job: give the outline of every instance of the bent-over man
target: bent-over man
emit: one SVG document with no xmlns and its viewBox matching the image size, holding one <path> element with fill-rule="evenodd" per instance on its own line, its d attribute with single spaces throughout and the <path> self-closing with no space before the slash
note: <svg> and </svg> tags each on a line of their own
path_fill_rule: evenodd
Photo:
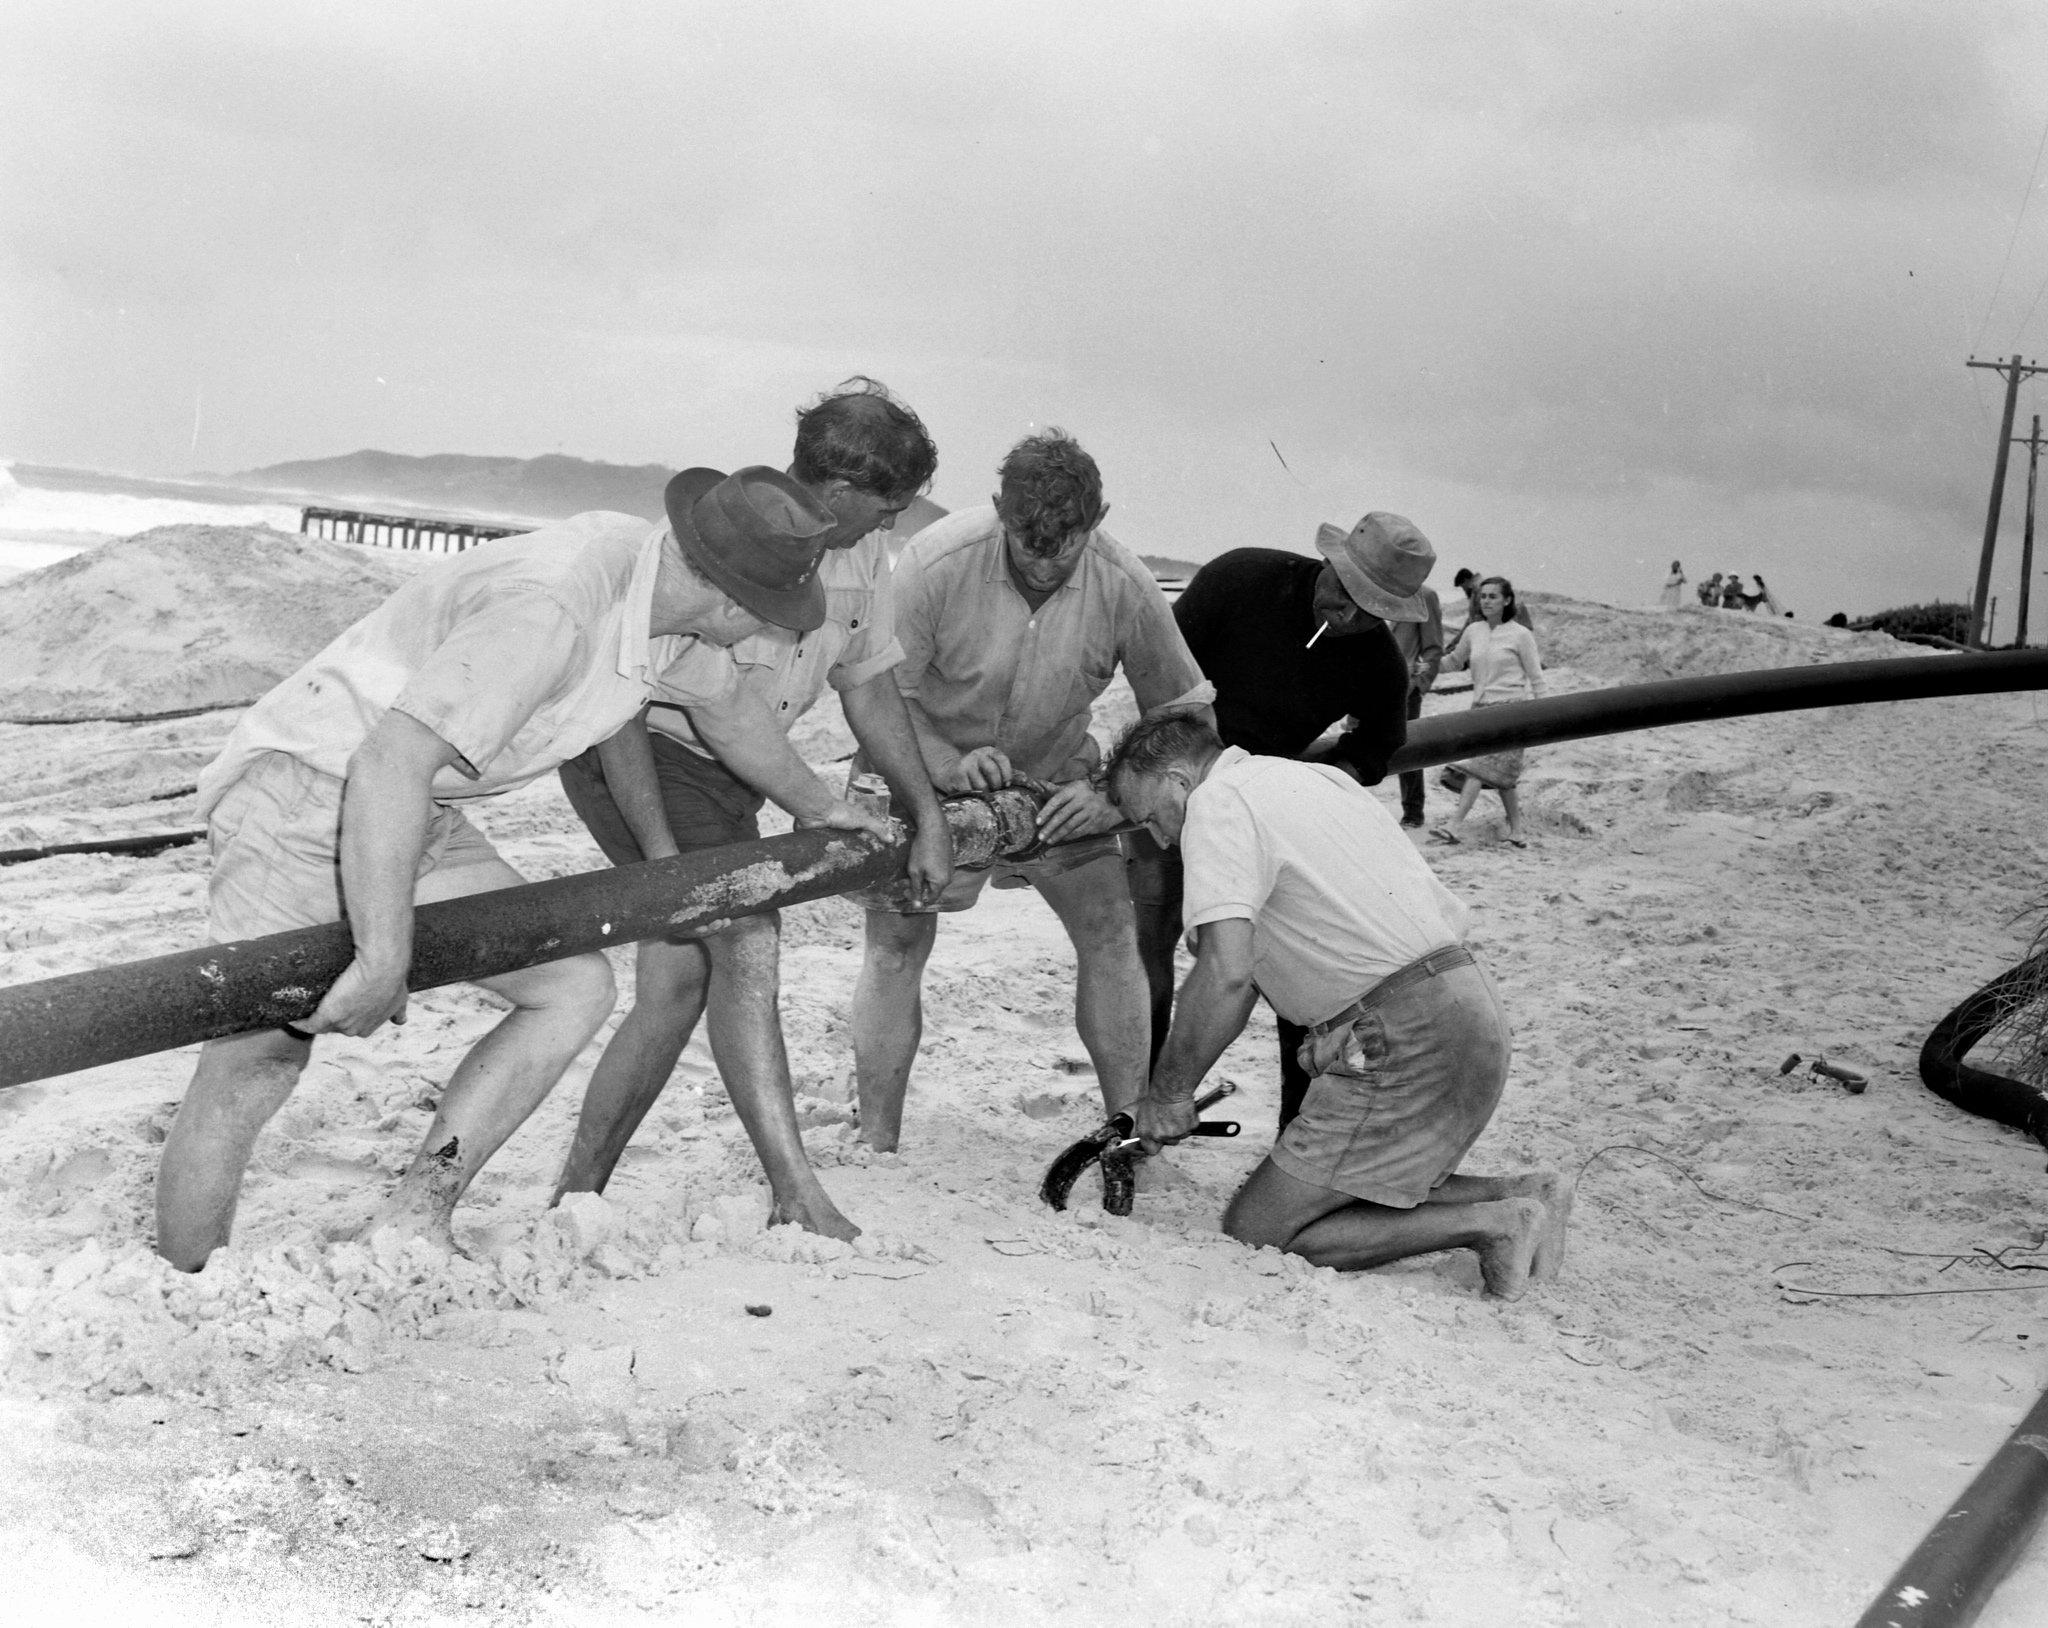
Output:
<svg viewBox="0 0 2048 1628">
<path fill-rule="evenodd" d="M 229 1238 L 243 1173 L 258 1133 L 293 1090 L 319 1032 L 365 1035 L 404 1016 L 415 905 L 510 886 L 523 881 L 462 814 L 463 804 L 524 785 L 615 732 L 653 696 L 718 719 L 727 762 L 807 823 L 872 829 L 873 816 L 842 803 L 795 757 L 755 696 L 741 689 L 727 647 L 769 623 L 809 631 L 825 619 L 817 550 L 839 518 L 774 469 L 744 469 L 705 492 L 675 527 L 600 511 L 472 550 L 419 575 L 259 701 L 238 724 L 199 784 L 212 850 L 208 933 L 216 942 L 346 919 L 355 957 L 304 1024 L 208 1041 L 167 1139 L 157 1184 L 158 1250 L 177 1267 L 195 1271 Z M 608 1014 L 615 994 L 606 958 L 591 952 L 478 981 L 513 1008 L 466 1056 L 444 1090 L 424 1143 L 377 1219 L 452 1246 L 451 1210 L 481 1166 L 538 1105 Z"/>
<path fill-rule="evenodd" d="M 911 896 L 920 903 L 937 896 L 952 876 L 951 842 L 893 674 L 904 654 L 895 634 L 885 533 L 936 469 L 936 451 L 917 415 L 873 381 L 856 378 L 801 412 L 789 479 L 842 518 L 825 537 L 819 572 L 827 603 L 824 623 L 805 633 L 770 626 L 733 646 L 741 690 L 756 697 L 783 735 L 833 686 L 864 755 L 889 782 L 894 808 L 915 825 L 910 865 Z M 586 1087 L 577 1132 L 555 1192 L 602 1191 L 631 1137 L 664 1088 L 701 1015 L 720 1075 L 770 1180 L 774 1219 L 847 1240 L 859 1233 L 825 1192 L 804 1153 L 779 1015 L 779 917 L 773 912 L 744 918 L 695 939 L 646 941 L 637 947 L 634 1004 L 615 1032 Z M 620 865 L 756 838 L 763 794 L 724 764 L 718 717 L 658 700 L 611 739 L 561 766 L 563 789 L 608 857 Z M 675 476 L 667 493 L 671 510 L 684 513 L 719 473 L 696 468 Z"/>
<path fill-rule="evenodd" d="M 1570 1189 L 1554 1172 L 1495 1178 L 1458 1174 L 1458 1165 L 1489 1121 L 1504 1088 L 1512 1045 L 1493 983 L 1460 939 L 1469 912 L 1443 887 L 1380 802 L 1337 770 L 1229 749 L 1200 719 L 1169 715 L 1140 721 L 1118 746 L 1108 769 L 1109 790 L 1123 811 L 1185 856 L 1187 921 L 1196 938 L 1195 965 L 1180 992 L 1170 1036 L 1133 1119 L 1148 1152 L 1192 1131 L 1196 1086 L 1243 1027 L 1259 994 L 1306 1031 L 1303 1062 L 1314 1078 L 1302 1108 L 1229 1205 L 1222 1226 L 1236 1240 L 1286 1249 L 1318 1265 L 1353 1271 L 1443 1249 L 1474 1249 L 1487 1291 L 1510 1300 L 1561 1268 Z"/>
<path fill-rule="evenodd" d="M 1397 515 L 1374 511 L 1348 531 L 1325 522 L 1315 536 L 1320 559 L 1272 549 L 1231 550 L 1200 567 L 1175 607 L 1175 618 L 1204 674 L 1216 686 L 1215 721 L 1223 742 L 1259 756 L 1300 757 L 1332 726 L 1348 717 L 1350 725 L 1323 755 L 1366 785 L 1378 785 L 1405 739 L 1411 673 L 1391 627 L 1422 622 L 1430 615 L 1423 582 L 1435 562 L 1433 549 L 1413 523 Z M 1168 1032 L 1173 1000 L 1174 951 L 1181 934 L 1182 860 L 1139 833 L 1129 838 L 1129 877 L 1151 998 L 1151 1057 L 1155 1064 Z M 1282 1129 L 1298 1111 L 1309 1082 L 1297 1059 L 1301 1033 L 1283 1017 L 1279 1026 Z"/>
<path fill-rule="evenodd" d="M 1050 430 L 1021 440 L 1003 460 L 993 505 L 957 512 L 921 531 L 904 549 L 893 578 L 898 631 L 906 656 L 896 672 L 934 782 L 946 793 L 992 790 L 1019 780 L 1052 786 L 1037 825 L 1043 841 L 1068 845 L 1055 854 L 958 872 L 933 907 L 940 913 L 968 910 L 984 886 L 1037 888 L 1074 944 L 1078 964 L 1074 1019 L 1109 1111 L 1116 1112 L 1143 1090 L 1146 1065 L 1146 998 L 1121 850 L 1113 833 L 1122 818 L 1088 779 L 1100 758 L 1089 732 L 1092 705 L 1122 666 L 1142 712 L 1171 703 L 1201 707 L 1212 697 L 1149 567 L 1100 527 L 1107 510 L 1096 461 L 1064 431 Z M 921 977 L 938 928 L 935 914 L 870 910 L 853 1018 L 861 1136 L 878 1151 L 897 1147 L 906 1085 L 921 1035 Z"/>
</svg>

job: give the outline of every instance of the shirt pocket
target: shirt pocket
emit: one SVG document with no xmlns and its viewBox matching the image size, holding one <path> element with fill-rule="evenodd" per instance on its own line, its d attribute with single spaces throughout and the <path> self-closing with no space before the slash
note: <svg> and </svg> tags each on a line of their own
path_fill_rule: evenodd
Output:
<svg viewBox="0 0 2048 1628">
<path fill-rule="evenodd" d="M 1062 718 L 1089 710 L 1114 679 L 1117 670 L 1114 654 L 1100 656 L 1084 651 L 1072 668 Z"/>
<path fill-rule="evenodd" d="M 834 588 L 827 589 L 828 620 L 814 637 L 830 634 L 837 638 L 840 648 L 867 629 L 873 618 L 875 594 L 872 588 Z"/>
</svg>

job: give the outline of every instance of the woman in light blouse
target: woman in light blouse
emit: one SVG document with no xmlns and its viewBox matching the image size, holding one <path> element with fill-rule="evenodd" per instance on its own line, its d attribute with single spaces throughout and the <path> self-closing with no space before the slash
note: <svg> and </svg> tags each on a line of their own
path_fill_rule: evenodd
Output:
<svg viewBox="0 0 2048 1628">
<path fill-rule="evenodd" d="M 1482 580 L 1477 598 L 1481 617 L 1470 621 L 1442 665 L 1444 671 L 1468 667 L 1473 675 L 1473 704 L 1475 708 L 1542 697 L 1544 685 L 1540 656 L 1533 631 L 1515 620 L 1516 602 L 1512 582 L 1493 575 Z M 1455 844 L 1462 840 L 1457 830 L 1470 812 L 1482 787 L 1498 792 L 1506 811 L 1509 843 L 1518 848 L 1527 847 L 1517 793 L 1525 752 L 1518 747 L 1458 762 L 1455 766 L 1465 777 L 1458 808 L 1450 821 L 1432 830 L 1432 841 Z"/>
</svg>

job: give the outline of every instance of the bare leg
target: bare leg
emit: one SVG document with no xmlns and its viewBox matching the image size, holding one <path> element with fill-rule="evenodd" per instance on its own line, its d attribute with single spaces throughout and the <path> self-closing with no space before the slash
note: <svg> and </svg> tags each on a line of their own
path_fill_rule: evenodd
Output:
<svg viewBox="0 0 2048 1628">
<path fill-rule="evenodd" d="M 1143 1094 L 1147 1081 L 1150 1032 L 1150 994 L 1138 950 L 1135 922 L 1122 860 L 1112 855 L 1067 873 L 1036 878 L 1034 884 L 1059 917 L 1073 943 L 1078 958 L 1074 1022 L 1094 1065 L 1106 1110 L 1114 1115 Z"/>
<path fill-rule="evenodd" d="M 258 1133 L 292 1092 L 310 1056 L 311 1046 L 278 1030 L 262 1030 L 207 1042 L 165 1143 L 156 1187 L 157 1251 L 177 1269 L 195 1273 L 230 1237 L 242 1179 Z"/>
<path fill-rule="evenodd" d="M 878 1151 L 894 1151 L 898 1146 L 907 1083 L 922 1033 L 921 977 L 936 935 L 938 917 L 930 913 L 904 915 L 886 911 L 867 912 L 864 960 L 856 988 L 852 1019 L 861 1139 Z"/>
<path fill-rule="evenodd" d="M 1449 823 L 1450 829 L 1457 830 L 1469 816 L 1475 804 L 1481 788 L 1480 783 L 1473 775 L 1467 774 L 1460 789 L 1458 806 Z"/>
<path fill-rule="evenodd" d="M 1507 818 L 1508 837 L 1512 840 L 1523 840 L 1524 836 L 1517 789 L 1510 787 L 1501 787 L 1499 793 Z"/>
<path fill-rule="evenodd" d="M 1183 881 L 1179 854 L 1159 851 L 1147 838 L 1146 851 L 1135 855 L 1126 862 L 1127 883 L 1132 894 L 1137 943 L 1148 986 L 1151 1013 L 1148 1071 L 1155 1066 L 1169 1029 L 1174 992 L 1175 953 L 1180 935 Z"/>
<path fill-rule="evenodd" d="M 808 1163 L 794 1109 L 793 1089 L 779 1017 L 779 923 L 774 916 L 744 918 L 703 941 L 710 960 L 708 1009 L 709 1040 L 727 1090 L 767 1174 L 774 1197 L 771 1220 L 796 1223 L 809 1231 L 849 1241 L 862 1231 L 836 1208 Z"/>
<path fill-rule="evenodd" d="M 549 1205 L 553 1206 L 568 1192 L 603 1192 L 629 1142 L 668 1082 L 705 1006 L 710 961 L 701 942 L 649 941 L 636 946 L 635 1003 L 615 1031 L 586 1087 L 574 1138 Z"/>
<path fill-rule="evenodd" d="M 1525 1292 L 1537 1243 L 1545 1218 L 1542 1202 L 1528 1196 L 1476 1202 L 1440 1201 L 1405 1210 L 1365 1203 L 1340 1192 L 1298 1181 L 1267 1159 L 1252 1174 L 1226 1211 L 1223 1230 L 1241 1242 L 1282 1248 L 1320 1265 L 1343 1270 L 1362 1270 L 1418 1255 L 1466 1247 L 1477 1253 L 1487 1293 L 1514 1300 Z"/>
<path fill-rule="evenodd" d="M 491 1155 L 537 1107 L 606 1018 L 616 997 L 610 967 L 603 955 L 593 952 L 477 981 L 515 1007 L 465 1057 L 448 1084 L 422 1146 L 393 1193 L 370 1223 L 370 1231 L 389 1224 L 452 1248 L 451 1214 L 456 1201 Z M 450 898 L 517 884 L 521 879 L 507 864 L 491 861 L 428 874 L 419 885 L 420 901 Z"/>
</svg>

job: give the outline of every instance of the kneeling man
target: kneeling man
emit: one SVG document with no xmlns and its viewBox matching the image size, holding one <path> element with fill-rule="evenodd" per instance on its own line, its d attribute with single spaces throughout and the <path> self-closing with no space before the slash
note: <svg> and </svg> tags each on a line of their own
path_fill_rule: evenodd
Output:
<svg viewBox="0 0 2048 1628">
<path fill-rule="evenodd" d="M 1241 1031 L 1262 992 L 1280 1016 L 1307 1028 L 1301 1061 L 1313 1078 L 1302 1108 L 1226 1210 L 1223 1228 L 1238 1241 L 1287 1249 L 1317 1264 L 1350 1271 L 1456 1247 L 1476 1251 L 1487 1291 L 1510 1300 L 1561 1267 L 1570 1189 L 1550 1171 L 1496 1179 L 1454 1173 L 1496 1109 L 1508 1072 L 1512 1038 L 1493 983 L 1460 939 L 1469 912 L 1442 886 L 1382 804 L 1338 769 L 1229 750 L 1202 720 L 1170 713 L 1141 721 L 1121 742 L 1107 770 L 1111 797 L 1163 846 L 1183 848 L 1186 922 L 1198 942 L 1151 1085 L 1132 1111 L 1147 1152 L 1190 1134 L 1196 1085 Z"/>
</svg>

